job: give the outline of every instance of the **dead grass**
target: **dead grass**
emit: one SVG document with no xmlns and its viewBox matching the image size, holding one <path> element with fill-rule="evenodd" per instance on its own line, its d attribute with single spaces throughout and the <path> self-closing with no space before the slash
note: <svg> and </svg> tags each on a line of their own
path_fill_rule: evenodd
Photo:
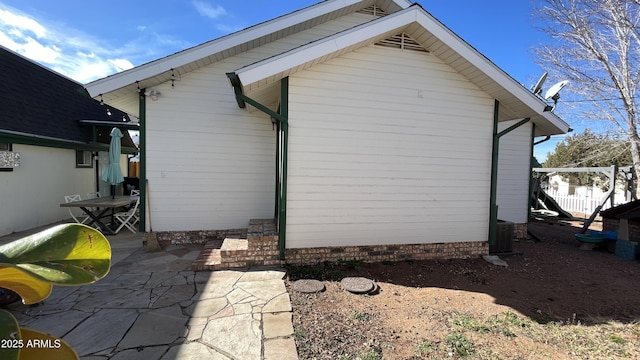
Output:
<svg viewBox="0 0 640 360">
<path fill-rule="evenodd" d="M 507 257 L 508 268 L 495 267 L 479 259 L 469 260 L 388 263 L 382 264 L 320 264 L 314 268 L 289 268 L 290 281 L 300 278 L 314 278 L 324 281 L 327 291 L 317 294 L 303 294 L 290 291 L 296 342 L 300 359 L 362 360 L 389 359 L 407 360 L 430 359 L 640 359 L 640 297 L 637 292 L 640 275 L 640 263 L 621 259 L 605 251 L 580 251 L 573 235 L 577 230 L 561 223 L 541 228 L 542 242 L 517 243 L 516 248 L 524 255 Z M 382 290 L 376 295 L 355 295 L 340 289 L 339 281 L 342 276 L 364 276 L 375 280 Z"/>
</svg>

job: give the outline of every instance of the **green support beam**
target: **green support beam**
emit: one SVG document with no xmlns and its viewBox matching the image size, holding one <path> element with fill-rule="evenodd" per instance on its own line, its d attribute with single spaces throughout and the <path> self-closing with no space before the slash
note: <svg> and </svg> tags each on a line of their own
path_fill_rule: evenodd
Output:
<svg viewBox="0 0 640 360">
<path fill-rule="evenodd" d="M 277 140 L 276 144 L 277 148 L 276 159 L 277 157 L 276 172 L 278 177 L 276 181 L 276 209 L 275 213 L 278 230 L 278 242 L 279 256 L 281 260 L 285 260 L 286 240 L 286 214 L 288 163 L 288 110 L 289 80 L 287 76 L 281 80 L 281 85 L 280 104 L 278 112 L 272 110 L 266 106 L 247 96 L 243 92 L 240 80 L 236 73 L 231 72 L 226 74 L 230 81 L 233 87 L 237 103 L 240 108 L 246 108 L 246 103 L 268 115 L 277 122 Z"/>
<path fill-rule="evenodd" d="M 146 228 L 147 191 L 146 174 L 146 102 L 145 89 L 140 89 L 138 96 L 139 96 L 139 150 L 140 172 L 139 180 L 140 196 L 140 205 L 141 209 L 139 213 L 140 220 L 139 221 L 139 232 L 145 232 Z"/>
<path fill-rule="evenodd" d="M 494 102 L 493 137 L 492 150 L 491 175 L 490 202 L 490 219 L 488 239 L 490 246 L 495 245 L 497 234 L 498 210 L 497 199 L 498 162 L 499 158 L 499 141 L 501 137 L 525 124 L 529 122 L 531 118 L 526 118 L 522 120 L 502 131 L 498 133 L 499 108 L 500 104 L 497 98 Z"/>
<path fill-rule="evenodd" d="M 61 139 L 46 137 L 35 135 L 0 131 L 0 142 L 7 143 L 19 144 L 37 146 L 58 148 L 91 151 L 108 151 L 108 144 L 102 144 L 95 142 L 86 143 Z"/>
<path fill-rule="evenodd" d="M 527 219 L 531 219 L 532 197 L 531 195 L 533 190 L 533 178 L 532 180 L 533 166 L 534 151 L 535 141 L 535 134 L 536 128 L 535 124 L 532 124 L 531 136 L 531 140 L 530 155 L 531 158 L 529 162 L 529 190 L 527 198 L 528 198 L 528 206 L 527 210 L 528 214 Z"/>
<path fill-rule="evenodd" d="M 490 219 L 488 239 L 489 241 L 490 247 L 495 244 L 497 232 L 497 215 L 498 211 L 497 204 L 497 188 L 498 166 L 499 140 L 498 130 L 499 108 L 500 102 L 496 99 L 494 102 L 493 137 L 492 144 L 491 180 L 490 189 Z"/>
<path fill-rule="evenodd" d="M 278 222 L 278 244 L 280 257 L 280 261 L 285 259 L 286 241 L 286 222 L 287 200 L 287 187 L 288 165 L 288 92 L 288 77 L 286 77 L 281 80 L 281 89 L 280 114 L 284 120 L 280 124 L 281 130 L 281 162 L 280 166 L 281 170 L 281 175 L 279 180 L 280 188 L 280 192 Z"/>
</svg>

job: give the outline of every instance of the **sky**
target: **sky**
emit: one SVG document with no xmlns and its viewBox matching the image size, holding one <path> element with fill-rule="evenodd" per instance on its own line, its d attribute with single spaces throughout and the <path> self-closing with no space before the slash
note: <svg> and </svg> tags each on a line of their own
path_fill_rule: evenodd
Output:
<svg viewBox="0 0 640 360">
<path fill-rule="evenodd" d="M 264 0 L 188 0 L 137 1 L 121 0 L 102 1 L 72 0 L 55 1 L 46 0 L 0 0 L 0 45 L 5 47 L 79 82 L 84 83 L 149 62 L 247 27 L 313 4 L 320 0 L 280 0 L 268 2 Z M 543 33 L 534 27 L 532 0 L 459 0 L 455 1 L 419 0 L 424 8 L 528 89 L 545 70 L 535 65 L 532 49 L 541 43 L 549 41 Z M 541 162 L 564 136 L 555 136 L 550 140 L 534 148 L 534 154 Z M 563 79 L 547 79 L 547 87 Z"/>
</svg>

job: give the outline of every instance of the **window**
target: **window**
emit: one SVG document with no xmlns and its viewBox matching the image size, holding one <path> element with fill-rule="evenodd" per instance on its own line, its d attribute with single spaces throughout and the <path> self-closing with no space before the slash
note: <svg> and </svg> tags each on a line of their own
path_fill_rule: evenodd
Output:
<svg viewBox="0 0 640 360">
<path fill-rule="evenodd" d="M 0 143 L 0 172 L 11 172 L 15 169 L 12 168 L 19 164 L 20 158 L 19 154 L 12 152 L 12 143 Z"/>
<path fill-rule="evenodd" d="M 76 167 L 79 168 L 93 168 L 92 153 L 91 151 L 80 150 L 76 150 Z"/>
</svg>

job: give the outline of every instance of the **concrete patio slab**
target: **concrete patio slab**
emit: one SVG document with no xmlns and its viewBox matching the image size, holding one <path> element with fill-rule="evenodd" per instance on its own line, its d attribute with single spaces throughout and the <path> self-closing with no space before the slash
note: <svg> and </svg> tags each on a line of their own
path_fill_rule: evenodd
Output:
<svg viewBox="0 0 640 360">
<path fill-rule="evenodd" d="M 283 280 L 286 272 L 280 268 L 241 269 L 198 272 L 191 270 L 191 262 L 197 258 L 202 247 L 191 244 L 173 245 L 159 252 L 147 253 L 142 246 L 142 234 L 122 233 L 108 238 L 112 246 L 112 266 L 108 275 L 94 284 L 77 287 L 55 287 L 51 296 L 37 306 L 31 307 L 20 304 L 12 304 L 9 309 L 22 325 L 61 337 L 73 347 L 83 360 L 103 360 L 154 359 L 171 360 L 204 359 L 218 360 L 297 359 L 291 319 L 291 304 Z M 7 242 L 8 238 L 0 238 L 0 243 Z"/>
<path fill-rule="evenodd" d="M 121 341 L 123 337 L 138 317 L 138 311 L 130 309 L 101 309 L 81 323 L 73 330 L 62 338 L 71 345 L 80 356 L 90 355 L 103 350 L 114 348 Z"/>
<path fill-rule="evenodd" d="M 261 356 L 262 339 L 259 321 L 254 320 L 252 314 L 243 314 L 211 320 L 207 325 L 203 332 L 201 341 L 205 344 L 215 349 L 218 349 L 225 353 L 230 354 L 234 359 L 253 360 L 260 360 Z"/>
<path fill-rule="evenodd" d="M 219 360 L 237 360 L 233 358 L 226 356 L 212 348 L 206 345 L 196 342 L 191 342 L 183 345 L 171 347 L 167 353 L 159 359 L 162 360 L 191 360 L 196 359 Z"/>
<path fill-rule="evenodd" d="M 176 342 L 179 338 L 184 337 L 187 331 L 186 324 L 189 316 L 184 315 L 178 304 L 167 308 L 157 309 L 140 314 L 136 321 L 118 345 L 118 347 L 124 349 L 150 346 L 155 345 L 170 344 Z"/>
</svg>

